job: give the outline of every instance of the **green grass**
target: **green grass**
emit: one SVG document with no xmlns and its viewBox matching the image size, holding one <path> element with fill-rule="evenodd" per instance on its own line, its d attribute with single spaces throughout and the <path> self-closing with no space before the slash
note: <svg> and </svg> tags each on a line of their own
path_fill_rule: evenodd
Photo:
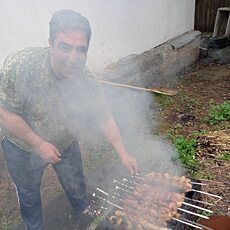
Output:
<svg viewBox="0 0 230 230">
<path fill-rule="evenodd" d="M 191 133 L 191 136 L 195 138 L 201 135 L 203 135 L 209 132 L 205 130 L 198 130 L 200 131 L 195 131 Z"/>
<path fill-rule="evenodd" d="M 207 122 L 211 125 L 215 125 L 220 123 L 224 121 L 230 120 L 230 102 L 223 102 L 222 104 L 216 105 L 212 105 L 210 110 L 209 111 L 207 119 L 206 117 Z"/>
<path fill-rule="evenodd" d="M 228 152 L 225 152 L 221 153 L 221 154 L 218 158 L 222 160 L 230 161 L 230 153 Z"/>
<path fill-rule="evenodd" d="M 200 171 L 198 172 L 194 172 L 192 175 L 193 178 L 196 179 L 204 179 L 213 180 L 214 179 L 214 175 L 210 172 L 206 173 Z"/>
<path fill-rule="evenodd" d="M 178 156 L 182 164 L 187 165 L 193 167 L 197 167 L 198 163 L 195 158 L 196 147 L 196 143 L 197 144 L 195 139 L 190 139 L 182 137 L 184 136 L 179 135 L 174 138 L 173 142 L 176 147 L 178 154 Z"/>
<path fill-rule="evenodd" d="M 159 94 L 158 96 L 157 94 L 157 101 L 159 105 L 162 109 L 169 107 L 173 104 L 175 100 L 170 96 L 163 95 Z"/>
<path fill-rule="evenodd" d="M 101 216 L 97 216 L 93 221 L 93 223 L 98 225 L 103 219 L 103 217 Z"/>
<path fill-rule="evenodd" d="M 13 220 L 9 219 L 9 218 L 4 212 L 2 208 L 0 208 L 0 229 L 3 230 L 10 230 L 15 229 L 16 225 L 17 227 L 18 222 L 19 221 L 15 219 Z"/>
</svg>

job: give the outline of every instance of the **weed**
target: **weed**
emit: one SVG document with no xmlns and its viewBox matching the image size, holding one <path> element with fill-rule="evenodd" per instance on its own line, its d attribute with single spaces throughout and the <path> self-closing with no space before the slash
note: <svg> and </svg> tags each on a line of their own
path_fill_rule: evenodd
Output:
<svg viewBox="0 0 230 230">
<path fill-rule="evenodd" d="M 173 141 L 176 147 L 180 161 L 184 164 L 189 166 L 196 167 L 198 163 L 197 162 L 195 158 L 196 142 L 196 140 L 194 139 L 187 139 L 180 135 L 178 137 L 177 135 Z"/>
<path fill-rule="evenodd" d="M 198 211 L 197 213 L 204 216 L 209 217 L 213 216 L 212 215 L 210 212 L 204 211 Z M 202 218 L 200 216 L 197 220 L 198 223 Z"/>
<path fill-rule="evenodd" d="M 93 223 L 98 225 L 103 219 L 103 217 L 101 216 L 97 216 L 93 221 Z"/>
<path fill-rule="evenodd" d="M 203 135 L 207 133 L 207 131 L 205 130 L 201 130 L 199 131 L 195 131 L 190 135 L 195 138 L 201 135 Z"/>
<path fill-rule="evenodd" d="M 174 125 L 173 128 L 174 129 L 182 129 L 184 127 L 179 123 L 178 123 Z"/>
<path fill-rule="evenodd" d="M 18 223 L 18 221 L 16 220 L 10 220 L 9 217 L 8 217 L 4 215 L 2 217 L 1 215 L 0 222 L 0 229 L 3 230 L 10 230 L 15 229 L 15 228 Z M 0 210 L 1 212 L 1 214 L 3 214 L 3 210 Z"/>
<path fill-rule="evenodd" d="M 214 106 L 215 102 L 214 99 L 211 98 L 209 101 L 209 105 L 212 106 Z"/>
<path fill-rule="evenodd" d="M 223 102 L 222 104 L 216 105 L 212 105 L 207 118 L 206 117 L 207 122 L 211 125 L 214 125 L 220 123 L 224 121 L 230 120 L 230 102 Z"/>
<path fill-rule="evenodd" d="M 193 176 L 194 179 L 206 179 L 210 180 L 214 179 L 214 175 L 212 173 L 208 172 L 209 173 L 199 172 L 194 172 L 192 176 Z"/>
<path fill-rule="evenodd" d="M 174 124 L 172 127 L 169 128 L 169 129 L 166 136 L 168 136 L 166 137 L 173 141 L 177 136 L 183 128 L 183 126 L 179 123 Z"/>
<path fill-rule="evenodd" d="M 191 99 L 188 99 L 188 101 L 190 104 L 197 105 L 198 103 L 197 99 L 193 98 L 189 98 Z"/>
<path fill-rule="evenodd" d="M 227 152 L 222 152 L 220 156 L 218 158 L 223 160 L 230 161 L 230 154 Z"/>
<path fill-rule="evenodd" d="M 187 101 L 187 107 L 191 109 L 195 108 L 199 103 L 198 103 L 197 99 L 193 98 L 188 98 Z"/>
<path fill-rule="evenodd" d="M 157 96 L 157 100 L 159 104 L 159 105 L 162 109 L 166 108 L 170 106 L 174 103 L 174 99 L 172 97 L 164 95 L 159 95 Z"/>
</svg>

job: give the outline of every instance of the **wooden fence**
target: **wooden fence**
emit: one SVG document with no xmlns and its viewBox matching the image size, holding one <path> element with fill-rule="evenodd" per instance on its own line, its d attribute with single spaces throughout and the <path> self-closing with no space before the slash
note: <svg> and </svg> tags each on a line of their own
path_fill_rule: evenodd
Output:
<svg viewBox="0 0 230 230">
<path fill-rule="evenodd" d="M 215 23 L 216 13 L 217 15 L 217 9 L 221 7 L 230 7 L 230 0 L 196 0 L 195 13 L 195 24 L 194 28 L 202 32 L 213 32 L 214 27 Z"/>
</svg>

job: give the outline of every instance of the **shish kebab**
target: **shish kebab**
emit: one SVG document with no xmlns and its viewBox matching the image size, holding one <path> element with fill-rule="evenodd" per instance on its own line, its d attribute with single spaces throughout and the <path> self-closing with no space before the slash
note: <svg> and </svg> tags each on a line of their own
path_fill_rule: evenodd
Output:
<svg viewBox="0 0 230 230">
<path fill-rule="evenodd" d="M 192 221 L 183 218 L 179 219 L 177 218 L 173 218 L 171 219 L 195 228 L 198 229 L 200 229 L 213 230 L 202 225 L 196 223 Z M 122 220 L 121 216 L 122 217 L 124 217 L 125 213 L 123 212 L 122 212 L 115 211 L 115 216 L 110 216 L 109 219 L 111 223 L 121 224 Z M 142 220 L 142 225 L 148 229 L 155 230 L 171 230 L 171 229 L 163 227 L 156 226 L 147 222 Z M 95 197 L 106 202 L 111 205 L 121 210 L 123 210 L 123 208 L 117 205 L 102 197 L 98 196 L 94 193 L 93 192 L 93 197 Z M 126 224 L 127 224 L 127 229 L 131 229 L 132 225 L 132 223 L 128 220 Z M 141 230 L 143 229 L 141 224 L 137 224 L 136 230 Z M 110 195 L 102 190 L 103 189 L 97 188 L 97 191 L 99 191 L 103 193 L 104 194 L 109 196 Z"/>
<path fill-rule="evenodd" d="M 201 210 L 209 213 L 214 213 L 211 210 L 204 208 L 184 202 L 181 202 L 181 204 L 184 204 Z M 178 208 L 177 208 L 178 210 L 186 212 L 196 216 L 198 216 L 202 218 L 209 219 L 208 217 L 197 213 L 191 212 L 187 210 L 180 208 L 179 207 L 181 206 L 180 203 Z M 107 193 L 101 189 L 99 188 L 97 188 L 97 192 L 98 191 L 111 198 L 117 199 L 121 201 L 124 201 L 124 199 L 118 198 L 114 196 Z M 116 186 L 116 189 L 120 189 L 124 191 L 123 189 L 118 186 Z M 170 206 L 174 203 L 170 203 L 172 204 L 169 204 L 169 209 L 170 207 Z M 120 205 L 119 208 L 123 210 L 124 208 L 123 209 Z M 182 198 L 183 196 L 179 197 L 177 198 Z M 117 192 L 116 195 L 119 195 Z M 95 193 L 94 196 L 96 197 Z"/>
<path fill-rule="evenodd" d="M 150 172 L 152 173 L 149 173 L 143 177 L 136 175 L 131 175 L 132 178 L 141 180 L 145 182 L 153 182 L 155 186 L 156 185 L 159 184 L 163 186 L 167 186 L 174 187 L 178 188 L 178 184 L 182 183 L 181 187 L 186 186 L 184 187 L 190 190 L 188 191 L 192 191 L 206 195 L 220 199 L 222 199 L 222 197 L 217 195 L 194 189 L 192 188 L 192 184 L 206 185 L 206 184 L 195 182 L 193 182 L 189 179 L 184 176 L 180 177 L 176 176 L 171 176 L 167 173 L 163 173 L 163 174 L 155 172 Z M 128 181 L 126 178 L 122 178 L 125 179 Z M 137 184 L 139 183 L 134 182 Z"/>
<path fill-rule="evenodd" d="M 125 184 L 114 179 L 113 182 L 125 187 L 125 189 L 118 186 L 116 186 L 116 189 L 120 189 L 130 194 L 134 193 L 135 197 L 140 199 L 143 192 L 143 188 L 152 193 L 153 194 L 157 193 L 161 195 L 162 191 L 156 191 L 156 189 L 149 187 L 149 183 L 156 187 L 160 185 L 167 186 L 169 182 L 170 186 L 173 186 L 177 190 L 183 190 L 186 192 L 191 190 L 192 186 L 189 179 L 182 177 L 173 177 L 168 174 L 161 174 L 153 172 L 154 173 L 147 174 L 146 179 L 148 183 L 140 186 L 135 186 L 139 188 L 132 192 L 126 188 L 134 190 L 134 186 L 129 186 Z M 168 210 L 164 208 L 160 207 L 162 212 L 161 214 L 164 218 L 165 221 L 172 219 L 179 221 L 181 221 L 176 218 L 178 213 L 174 210 L 178 210 L 182 211 L 187 212 L 194 215 L 194 214 L 200 217 L 208 219 L 208 217 L 192 212 L 179 208 L 182 203 L 178 200 L 184 200 L 182 196 L 177 196 L 172 199 L 178 198 L 175 201 L 170 203 Z M 138 206 L 135 207 L 136 200 L 131 198 L 132 199 L 126 199 L 125 205 L 126 205 L 125 209 L 129 211 L 129 215 L 132 212 L 135 217 L 135 212 L 132 210 L 136 210 Z M 199 209 L 212 213 L 213 212 L 207 209 L 202 209 L 201 207 L 190 204 L 188 204 L 189 206 L 196 207 Z M 151 212 L 151 214 L 157 216 L 153 208 L 149 209 L 148 207 L 147 212 Z M 173 193 L 168 192 L 166 201 L 169 201 L 169 198 Z M 142 225 L 143 223 L 151 225 L 150 221 L 144 222 L 147 220 L 142 220 Z M 105 194 L 104 191 L 98 188 L 98 192 L 99 191 L 106 195 L 110 195 L 107 193 Z M 160 226 L 166 223 L 158 220 Z M 146 211 L 146 208 L 142 208 L 141 212 Z M 135 206 L 130 209 L 130 205 L 134 205 Z M 122 200 L 113 196 L 111 197 L 113 198 Z M 165 208 L 168 204 L 164 204 Z M 135 222 L 135 218 L 131 221 Z M 151 203 L 151 200 L 146 200 Z M 117 192 L 116 195 L 120 195 Z M 194 224 L 191 221 L 190 224 Z M 132 214 L 131 217 L 129 216 L 132 220 Z M 155 208 L 160 208 L 155 206 Z M 124 212 L 125 216 L 127 214 Z M 161 199 L 163 198 L 165 197 L 161 197 Z M 139 219 L 141 218 L 139 215 Z M 137 185 L 138 183 L 134 184 Z M 123 209 L 122 207 L 119 208 Z M 183 203 L 186 204 L 186 202 Z M 145 214 L 148 215 L 148 213 Z M 154 177 L 154 182 L 153 180 Z M 158 199 L 159 201 L 159 196 Z M 139 210 L 140 212 L 140 207 Z M 148 228 L 151 229 L 153 228 Z"/>
<path fill-rule="evenodd" d="M 215 204 L 207 202 L 206 202 L 199 200 L 193 199 L 186 197 L 184 199 L 189 201 L 192 202 L 199 203 L 210 206 L 214 206 Z M 135 185 L 141 185 L 141 184 L 134 181 L 128 180 L 128 179 L 123 177 L 122 180 L 123 183 L 128 182 Z M 210 195 L 216 197 L 220 199 L 222 199 L 222 197 L 218 196 L 208 193 L 204 192 L 205 196 L 206 195 Z M 191 184 L 200 185 L 206 185 L 208 184 L 196 182 L 191 182 Z M 142 177 L 137 177 L 140 179 L 145 179 Z M 117 181 L 113 179 L 114 182 Z M 196 192 L 199 192 L 197 189 Z M 135 176 L 131 176 L 132 178 Z M 203 194 L 203 191 L 201 191 L 202 192 Z"/>
<path fill-rule="evenodd" d="M 181 206 L 182 204 L 193 207 L 197 209 L 200 209 L 201 210 L 209 213 L 213 213 L 214 212 L 208 209 L 204 208 L 203 208 L 199 206 L 194 205 L 183 201 L 181 202 Z M 122 188 L 118 186 L 116 186 L 115 189 L 119 189 L 123 191 L 128 192 L 130 194 L 132 194 L 132 192 L 128 190 Z M 123 185 L 124 185 L 124 184 L 116 180 L 112 180 L 115 182 L 113 183 L 117 183 Z M 97 188 L 98 191 L 101 191 L 99 190 L 101 189 Z M 185 199 L 184 195 L 183 197 L 182 195 L 183 199 Z M 134 190 L 134 195 L 136 194 Z M 163 195 L 165 195 L 164 192 Z M 158 198 L 160 198 L 159 196 Z M 112 197 L 113 199 L 113 196 Z"/>
</svg>

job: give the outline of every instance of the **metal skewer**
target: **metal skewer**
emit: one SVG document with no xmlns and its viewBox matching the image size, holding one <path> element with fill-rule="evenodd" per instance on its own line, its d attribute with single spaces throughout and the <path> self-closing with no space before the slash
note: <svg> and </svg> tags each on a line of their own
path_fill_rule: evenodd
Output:
<svg viewBox="0 0 230 230">
<path fill-rule="evenodd" d="M 135 189 L 135 187 L 129 186 L 123 183 L 118 181 L 115 179 L 113 179 L 113 183 L 117 183 L 124 186 L 125 187 L 132 189 Z"/>
<path fill-rule="evenodd" d="M 208 184 L 197 182 L 193 182 L 192 180 L 191 184 L 197 185 L 201 185 L 204 186 Z"/>
<path fill-rule="evenodd" d="M 186 202 L 182 202 L 182 204 L 193 207 L 197 209 L 198 209 L 211 213 L 212 213 L 214 212 L 208 209 L 197 206 Z"/>
<path fill-rule="evenodd" d="M 210 203 L 198 200 L 189 198 L 187 197 L 186 197 L 183 199 L 188 200 L 194 202 L 195 202 L 207 205 L 212 206 L 216 205 L 215 204 Z"/>
<path fill-rule="evenodd" d="M 112 205 L 122 210 L 123 210 L 123 208 L 113 203 L 106 199 L 96 195 L 97 194 L 93 193 L 92 196 L 104 201 L 111 205 Z"/>
<path fill-rule="evenodd" d="M 196 192 L 210 196 L 215 197 L 221 199 L 223 198 L 221 197 L 220 196 L 209 193 L 203 191 L 192 189 L 192 191 Z"/>
<path fill-rule="evenodd" d="M 113 198 L 121 201 L 125 201 L 123 199 L 119 198 L 107 193 L 101 189 L 99 188 L 96 189 L 96 190 L 104 194 L 105 195 Z"/>
<path fill-rule="evenodd" d="M 191 184 L 196 185 L 206 186 L 208 184 L 197 182 L 191 181 Z M 131 181 L 125 178 L 122 178 L 123 180 L 124 181 L 132 183 L 136 185 L 141 185 L 141 184 L 134 181 Z M 135 177 L 139 179 L 145 180 L 145 178 L 143 177 L 132 176 L 130 177 Z"/>
<path fill-rule="evenodd" d="M 131 175 L 132 178 L 137 179 L 145 180 L 145 178 L 143 177 L 141 177 L 137 175 Z"/>
<path fill-rule="evenodd" d="M 98 191 L 99 191 L 104 194 L 108 196 L 109 194 L 102 190 L 103 189 L 97 188 L 95 189 Z"/>
<path fill-rule="evenodd" d="M 196 213 L 180 208 L 177 208 L 178 210 L 186 212 L 196 216 L 198 216 L 205 219 L 209 219 L 209 217 Z M 117 185 L 115 189 L 118 189 L 129 193 L 133 193 L 125 189 L 121 188 L 118 186 Z M 203 209 L 204 208 L 202 208 L 198 206 L 193 205 L 188 203 L 182 202 L 193 207 L 195 206 L 197 208 L 203 210 Z M 212 213 L 213 212 L 207 209 L 204 209 L 205 210 L 205 211 L 210 212 Z"/>
<path fill-rule="evenodd" d="M 204 194 L 216 197 L 220 199 L 222 199 L 222 197 L 212 194 L 208 193 L 198 190 L 192 189 L 192 191 L 201 192 L 199 193 L 204 193 Z M 185 197 L 185 199 L 198 202 L 201 203 L 203 203 L 209 205 L 215 205 L 210 203 L 209 203 L 196 200 L 195 200 L 188 198 Z M 119 189 L 123 191 L 127 192 L 131 194 L 132 192 L 128 190 L 121 188 L 118 186 L 117 185 L 115 189 Z M 204 209 L 198 206 L 193 205 L 188 203 L 184 203 L 193 207 L 195 207 L 202 210 Z M 122 183 L 116 180 L 114 180 L 114 183 L 118 183 L 119 184 L 124 185 L 124 183 Z M 205 209 L 205 211 L 212 213 L 214 213 L 211 210 Z M 134 188 L 133 186 L 132 188 Z"/>
<path fill-rule="evenodd" d="M 203 229 L 203 228 L 188 222 L 187 221 L 175 218 L 171 218 L 174 220 L 184 224 L 188 225 L 192 227 L 194 227 L 198 229 Z"/>
<path fill-rule="evenodd" d="M 195 225 L 196 225 L 202 228 L 202 229 L 209 230 L 215 230 L 213 229 L 198 223 L 195 223 Z M 182 220 L 192 224 L 194 224 L 194 222 L 192 221 L 181 217 L 180 220 Z"/>
<path fill-rule="evenodd" d="M 196 213 L 180 208 L 177 208 L 177 210 L 179 210 L 193 215 L 198 216 L 205 219 L 209 219 L 209 217 Z"/>
<path fill-rule="evenodd" d="M 122 178 L 123 181 L 131 183 L 137 185 L 142 185 L 134 181 L 131 181 L 125 178 Z"/>
<path fill-rule="evenodd" d="M 122 188 L 118 186 L 116 186 L 115 189 L 117 189 L 121 190 L 130 194 L 132 194 L 132 192 L 128 190 Z"/>
<path fill-rule="evenodd" d="M 141 177 L 136 175 L 131 175 L 132 178 L 144 180 L 147 179 L 145 177 Z M 207 185 L 207 184 L 199 182 L 191 181 L 191 184 L 203 185 Z"/>
<path fill-rule="evenodd" d="M 197 206 L 186 202 L 182 202 L 182 204 L 196 208 L 210 213 L 212 213 L 214 212 L 208 209 Z M 118 186 L 115 187 L 117 188 L 127 192 L 132 193 L 130 191 L 126 190 L 123 189 Z M 115 182 L 119 183 L 120 184 L 119 182 L 115 180 Z"/>
</svg>

